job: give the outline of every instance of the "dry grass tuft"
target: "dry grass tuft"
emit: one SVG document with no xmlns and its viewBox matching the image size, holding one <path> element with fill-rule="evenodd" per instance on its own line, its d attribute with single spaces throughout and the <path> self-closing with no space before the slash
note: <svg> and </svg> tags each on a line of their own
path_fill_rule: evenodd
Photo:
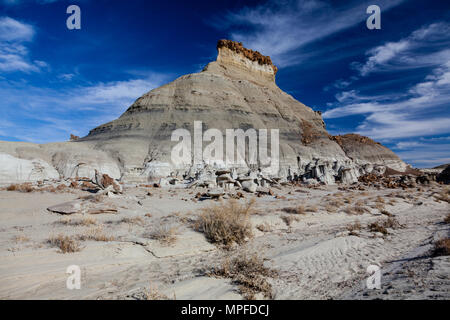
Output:
<svg viewBox="0 0 450 320">
<path fill-rule="evenodd" d="M 65 236 L 61 234 L 58 234 L 60 235 L 50 237 L 47 241 L 50 245 L 54 247 L 58 247 L 61 251 L 63 253 L 72 253 L 80 251 L 81 249 L 78 242 L 74 239 L 68 236 Z"/>
<path fill-rule="evenodd" d="M 450 212 L 444 219 L 444 223 L 449 224 L 450 224 Z"/>
<path fill-rule="evenodd" d="M 31 184 L 32 183 L 23 183 L 21 184 L 13 184 L 9 185 L 6 189 L 8 191 L 15 191 L 29 193 L 34 191 L 34 189 Z"/>
<path fill-rule="evenodd" d="M 432 254 L 432 256 L 436 257 L 437 256 L 446 256 L 450 255 L 450 238 L 443 238 L 445 239 L 441 239 L 435 242 Z"/>
<path fill-rule="evenodd" d="M 353 235 L 356 236 L 360 235 L 359 234 L 358 230 L 359 232 L 361 229 L 361 225 L 359 221 L 356 221 L 356 222 L 347 226 L 347 230 L 349 231 L 349 235 Z"/>
<path fill-rule="evenodd" d="M 404 228 L 403 227 L 395 218 L 389 217 L 387 220 L 383 221 L 378 221 L 373 223 L 369 225 L 369 230 L 373 232 L 380 232 L 385 235 L 389 234 L 387 228 L 394 229 Z"/>
<path fill-rule="evenodd" d="M 438 201 L 443 201 L 449 203 L 450 203 L 450 189 L 445 189 L 440 192 L 433 195 L 435 199 L 435 201 L 440 202 Z"/>
<path fill-rule="evenodd" d="M 390 217 L 383 223 L 384 227 L 394 229 L 398 229 L 404 227 L 394 218 Z"/>
<path fill-rule="evenodd" d="M 208 274 L 214 276 L 228 278 L 233 280 L 233 282 L 237 284 L 241 293 L 246 299 L 251 300 L 256 298 L 255 295 L 261 292 L 266 298 L 273 299 L 272 286 L 267 280 L 267 277 L 274 277 L 277 273 L 273 270 L 264 266 L 264 261 L 256 253 L 250 254 L 244 252 L 230 259 L 226 259 L 219 268 L 215 268 Z"/>
<path fill-rule="evenodd" d="M 291 226 L 293 222 L 298 222 L 299 220 L 299 218 L 291 215 L 285 215 L 280 218 L 284 221 L 287 226 Z"/>
<path fill-rule="evenodd" d="M 24 235 L 16 235 L 13 237 L 13 241 L 17 243 L 22 243 L 31 241 L 30 240 L 30 238 Z"/>
<path fill-rule="evenodd" d="M 144 299 L 147 300 L 170 300 L 169 297 L 164 294 L 160 292 L 159 292 L 158 288 L 151 285 L 150 285 L 149 289 L 144 291 Z"/>
<path fill-rule="evenodd" d="M 114 241 L 116 237 L 105 235 L 101 226 L 96 228 L 92 228 L 85 233 L 86 234 L 80 235 L 78 236 L 78 240 L 83 241 L 96 241 L 105 242 Z"/>
<path fill-rule="evenodd" d="M 388 233 L 387 229 L 384 227 L 382 223 L 378 222 L 374 222 L 369 225 L 369 230 L 372 232 L 378 232 L 384 234 L 382 235 L 387 235 Z"/>
<path fill-rule="evenodd" d="M 302 205 L 300 205 L 296 207 L 290 207 L 284 208 L 281 210 L 287 213 L 296 214 L 305 214 L 306 212 L 306 210 L 304 206 Z"/>
<path fill-rule="evenodd" d="M 145 223 L 144 219 L 142 217 L 136 216 L 138 217 L 125 217 L 118 221 L 118 223 L 126 223 L 132 225 L 138 225 L 143 226 Z"/>
<path fill-rule="evenodd" d="M 349 206 L 344 209 L 344 210 L 347 214 L 354 215 L 361 215 L 370 211 L 364 206 L 358 204 L 358 203 L 353 206 Z"/>
<path fill-rule="evenodd" d="M 77 220 L 73 220 L 70 218 L 64 218 L 56 222 L 55 223 L 68 226 L 90 226 L 95 225 L 98 223 L 97 222 L 94 218 L 88 217 L 86 218 L 85 218 Z"/>
<path fill-rule="evenodd" d="M 165 225 L 161 225 L 157 227 L 157 228 L 143 236 L 154 240 L 158 240 L 161 244 L 166 245 L 171 245 L 175 243 L 177 239 L 177 233 L 178 231 L 176 227 Z"/>
<path fill-rule="evenodd" d="M 248 238 L 252 236 L 250 219 L 249 218 L 254 211 L 253 210 L 254 201 L 247 202 L 246 204 L 239 204 L 239 202 L 235 200 L 230 200 L 224 205 L 215 205 L 202 209 L 200 214 L 195 224 L 195 229 L 200 232 L 204 233 L 207 239 L 213 243 L 229 246 L 234 243 L 241 244 Z"/>
</svg>

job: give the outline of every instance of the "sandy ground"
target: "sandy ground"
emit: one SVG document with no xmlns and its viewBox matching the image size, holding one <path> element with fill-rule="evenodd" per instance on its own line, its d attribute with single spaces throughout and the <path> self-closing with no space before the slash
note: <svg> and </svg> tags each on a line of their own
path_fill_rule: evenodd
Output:
<svg viewBox="0 0 450 320">
<path fill-rule="evenodd" d="M 442 190 L 444 186 L 432 185 L 413 189 L 393 189 L 339 190 L 337 186 L 323 186 L 317 189 L 286 186 L 273 189 L 277 197 L 268 195 L 259 197 L 247 193 L 240 203 L 256 198 L 256 213 L 251 216 L 254 236 L 243 245 L 235 247 L 231 252 L 209 243 L 202 234 L 193 230 L 192 224 L 200 208 L 219 203 L 213 200 L 196 201 L 192 199 L 199 190 L 158 188 L 126 186 L 124 194 L 106 200 L 118 206 L 118 213 L 91 215 L 96 225 L 76 224 L 89 216 L 80 214 L 65 216 L 47 211 L 47 207 L 75 199 L 89 193 L 78 190 L 66 193 L 0 191 L 0 299 L 141 299 L 148 290 L 154 289 L 170 298 L 183 299 L 242 299 L 237 286 L 229 279 L 210 277 L 204 272 L 235 252 L 256 252 L 264 259 L 267 266 L 278 271 L 278 275 L 270 279 L 274 299 L 450 299 L 450 256 L 430 257 L 430 251 L 435 241 L 449 235 L 449 225 L 442 222 L 450 212 L 449 202 L 435 200 L 433 194 Z M 64 254 L 47 242 L 50 237 L 60 234 L 74 236 L 94 233 L 115 237 L 112 241 L 80 241 L 82 251 Z M 401 227 L 387 230 L 387 235 L 368 230 L 369 223 L 389 219 L 375 206 L 380 203 L 400 223 Z M 77 264 L 81 269 L 81 290 L 66 289 L 66 267 Z M 373 264 L 379 265 L 382 273 L 381 289 L 366 289 L 367 267 Z M 163 228 L 176 230 L 176 240 L 171 245 L 146 237 L 150 231 Z M 345 207 L 358 202 L 369 210 L 362 214 L 349 214 L 344 211 Z M 312 209 L 304 214 L 285 213 L 283 208 L 300 206 Z M 347 226 L 358 222 L 362 228 L 350 233 Z M 337 199 L 339 203 L 336 212 L 325 209 Z"/>
</svg>

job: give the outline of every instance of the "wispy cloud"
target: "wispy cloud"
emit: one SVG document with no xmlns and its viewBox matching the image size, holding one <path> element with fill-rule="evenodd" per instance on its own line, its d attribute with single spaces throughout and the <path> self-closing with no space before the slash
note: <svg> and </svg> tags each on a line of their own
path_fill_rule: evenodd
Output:
<svg viewBox="0 0 450 320">
<path fill-rule="evenodd" d="M 37 72 L 49 66 L 46 62 L 37 60 L 32 61 L 29 57 L 29 50 L 25 45 L 33 39 L 35 32 L 33 26 L 8 17 L 0 17 L 0 72 L 12 72 L 16 71 L 27 72 Z"/>
<path fill-rule="evenodd" d="M 366 10 L 367 4 L 355 1 L 348 5 L 334 5 L 324 1 L 316 0 L 299 0 L 295 1 L 285 1 L 281 2 L 271 1 L 256 7 L 247 7 L 237 12 L 231 12 L 213 21 L 213 25 L 222 30 L 227 30 L 233 40 L 242 41 L 246 46 L 271 56 L 277 65 L 281 67 L 300 63 L 303 55 L 308 56 L 307 52 L 293 54 L 293 52 L 304 47 L 308 44 L 341 31 L 363 21 L 367 18 Z M 385 11 L 403 2 L 403 0 L 379 0 L 377 4 Z"/>
<path fill-rule="evenodd" d="M 378 139 L 387 139 L 444 134 L 450 132 L 448 108 L 450 104 L 450 51 L 444 45 L 450 41 L 448 36 L 449 24 L 443 23 L 436 23 L 417 30 L 405 39 L 383 45 L 368 51 L 372 53 L 359 70 L 362 76 L 367 76 L 372 72 L 387 69 L 394 75 L 398 71 L 397 64 L 404 68 L 417 68 L 417 64 L 426 61 L 428 67 L 433 67 L 431 72 L 421 81 L 402 91 L 377 95 L 362 95 L 356 90 L 348 90 L 336 94 L 336 102 L 329 104 L 330 108 L 322 115 L 327 119 L 338 118 L 354 115 L 365 115 L 365 120 L 357 126 L 356 130 L 360 133 Z"/>
<path fill-rule="evenodd" d="M 0 136 L 25 141 L 43 143 L 67 140 L 71 133 L 81 136 L 85 135 L 93 128 L 101 124 L 115 119 L 119 116 L 133 103 L 135 99 L 154 88 L 158 87 L 168 80 L 167 75 L 153 74 L 146 78 L 117 81 L 57 90 L 49 88 L 32 87 L 26 84 L 9 84 L 5 82 L 0 82 L 0 96 L 2 100 L 0 114 L 4 120 L 0 124 Z M 32 127 L 29 123 L 33 123 Z"/>
<path fill-rule="evenodd" d="M 358 70 L 361 76 L 366 76 L 373 72 L 391 72 L 395 70 L 417 68 L 419 68 L 442 63 L 447 61 L 449 54 L 449 50 L 440 50 L 436 52 L 429 52 L 425 51 L 421 52 L 417 49 L 428 47 L 440 47 L 447 48 L 450 43 L 449 32 L 450 34 L 450 25 L 442 22 L 432 24 L 421 28 L 415 31 L 409 36 L 396 42 L 389 42 L 372 49 L 367 52 L 368 58 L 365 63 L 354 62 L 353 67 Z"/>
</svg>

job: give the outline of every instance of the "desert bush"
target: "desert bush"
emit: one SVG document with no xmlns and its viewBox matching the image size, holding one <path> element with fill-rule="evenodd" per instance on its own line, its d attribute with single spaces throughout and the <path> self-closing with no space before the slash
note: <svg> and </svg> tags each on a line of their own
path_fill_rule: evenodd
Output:
<svg viewBox="0 0 450 320">
<path fill-rule="evenodd" d="M 58 247 L 62 253 L 71 253 L 80 251 L 81 249 L 78 242 L 74 239 L 68 236 L 65 236 L 61 234 L 58 234 L 60 235 L 50 237 L 47 241 L 50 245 L 54 247 Z"/>
<path fill-rule="evenodd" d="M 449 190 L 442 190 L 441 192 L 434 194 L 435 201 L 440 202 L 438 201 L 443 201 L 449 203 L 450 203 L 450 198 L 449 194 L 450 194 Z"/>
<path fill-rule="evenodd" d="M 445 239 L 441 239 L 435 242 L 433 250 L 432 255 L 436 257 L 437 256 L 446 256 L 450 255 L 450 238 L 443 238 Z"/>
<path fill-rule="evenodd" d="M 305 207 L 302 205 L 300 205 L 296 207 L 290 207 L 284 208 L 281 210 L 287 213 L 298 214 L 305 214 L 306 212 Z"/>
<path fill-rule="evenodd" d="M 92 228 L 85 233 L 86 234 L 80 235 L 78 236 L 78 240 L 83 241 L 97 241 L 106 242 L 113 241 L 116 239 L 112 236 L 108 236 L 104 234 L 102 227 L 98 227 L 96 228 Z"/>
<path fill-rule="evenodd" d="M 358 232 L 359 231 L 361 230 L 361 225 L 359 221 L 357 221 L 352 224 L 349 224 L 347 227 L 348 232 L 349 230 L 349 235 L 353 235 L 357 236 L 359 235 Z"/>
<path fill-rule="evenodd" d="M 351 215 L 360 215 L 370 211 L 366 208 L 367 207 L 357 204 L 353 205 L 355 206 L 349 206 L 344 209 L 344 212 Z"/>
<path fill-rule="evenodd" d="M 159 291 L 158 288 L 151 285 L 150 285 L 149 289 L 144 291 L 144 299 L 147 300 L 170 300 L 169 297 Z"/>
<path fill-rule="evenodd" d="M 380 213 L 389 217 L 391 217 L 394 215 L 389 212 L 390 211 L 384 210 L 379 211 L 382 212 Z"/>
<path fill-rule="evenodd" d="M 142 217 L 125 217 L 118 221 L 118 223 L 125 223 L 133 225 L 134 224 L 142 226 L 146 223 L 145 222 L 142 218 Z"/>
<path fill-rule="evenodd" d="M 13 237 L 13 241 L 15 241 L 17 243 L 22 243 L 30 241 L 30 238 L 24 235 L 16 235 Z"/>
<path fill-rule="evenodd" d="M 161 244 L 166 245 L 171 245 L 175 243 L 177 239 L 177 228 L 173 226 L 165 225 L 160 225 L 150 232 L 145 234 L 144 237 L 146 237 L 154 240 L 158 240 Z"/>
<path fill-rule="evenodd" d="M 369 225 L 369 230 L 372 232 L 379 232 L 383 234 L 383 235 L 387 235 L 388 233 L 387 229 L 383 226 L 383 224 L 378 222 L 374 222 Z"/>
<path fill-rule="evenodd" d="M 224 205 L 215 205 L 202 209 L 195 224 L 195 229 L 200 232 L 203 232 L 208 240 L 215 243 L 228 246 L 234 243 L 240 244 L 244 242 L 246 238 L 253 236 L 251 230 L 250 216 L 253 211 L 253 207 L 254 201 L 247 202 L 246 204 L 239 204 L 239 202 L 235 200 L 230 200 Z"/>
<path fill-rule="evenodd" d="M 291 226 L 293 222 L 299 221 L 299 218 L 291 215 L 283 215 L 281 218 L 285 223 L 287 226 Z"/>
<path fill-rule="evenodd" d="M 448 214 L 444 219 L 444 223 L 450 224 L 450 214 Z"/>
<path fill-rule="evenodd" d="M 402 228 L 402 226 L 395 218 L 389 217 L 383 224 L 384 227 L 386 228 L 397 229 Z"/>
<path fill-rule="evenodd" d="M 220 267 L 213 268 L 209 275 L 218 277 L 222 277 L 232 279 L 233 282 L 238 285 L 241 293 L 246 299 L 250 300 L 255 299 L 255 294 L 262 293 L 266 298 L 273 299 L 272 287 L 271 285 L 267 280 L 268 277 L 274 277 L 277 273 L 273 270 L 264 266 L 264 260 L 255 253 L 251 254 L 243 252 L 236 256 L 225 260 Z"/>
<path fill-rule="evenodd" d="M 34 191 L 34 189 L 31 184 L 32 183 L 23 183 L 21 184 L 13 184 L 9 185 L 6 189 L 8 191 L 15 191 L 29 193 Z"/>
<path fill-rule="evenodd" d="M 69 226 L 88 226 L 95 225 L 98 223 L 97 222 L 94 218 L 88 217 L 86 218 L 85 218 L 77 220 L 73 220 L 70 218 L 64 218 L 56 222 L 58 224 Z"/>
</svg>

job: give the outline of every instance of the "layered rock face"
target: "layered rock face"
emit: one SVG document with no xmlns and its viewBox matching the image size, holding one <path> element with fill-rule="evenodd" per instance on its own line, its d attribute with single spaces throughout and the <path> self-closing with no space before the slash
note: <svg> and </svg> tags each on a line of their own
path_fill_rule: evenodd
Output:
<svg viewBox="0 0 450 320">
<path fill-rule="evenodd" d="M 403 172 L 407 165 L 388 149 L 365 137 L 351 136 L 332 137 L 327 133 L 321 114 L 304 105 L 280 89 L 275 82 L 277 69 L 269 58 L 257 52 L 243 47 L 241 43 L 221 39 L 217 44 L 218 54 L 217 60 L 208 64 L 202 72 L 183 76 L 170 83 L 149 92 L 136 100 L 120 118 L 93 129 L 85 138 L 63 144 L 29 147 L 25 153 L 21 148 L 22 157 L 29 158 L 34 151 L 55 168 L 62 177 L 92 175 L 95 170 L 126 181 L 140 182 L 149 181 L 166 176 L 198 176 L 205 168 L 186 165 L 182 166 L 176 165 L 171 161 L 171 150 L 178 142 L 171 142 L 172 132 L 177 129 L 187 129 L 194 137 L 194 121 L 203 122 L 202 131 L 212 128 L 220 130 L 225 135 L 226 129 L 279 129 L 279 153 L 280 163 L 278 172 L 271 172 L 272 176 L 290 179 L 313 180 L 326 183 L 355 182 L 359 175 L 372 171 L 376 166 L 388 166 Z M 258 166 L 244 166 L 236 168 L 241 173 L 262 168 Z M 0 153 L 14 154 L 15 150 L 7 150 L 4 144 L 0 144 Z M 203 148 L 209 143 L 204 142 Z"/>
</svg>

